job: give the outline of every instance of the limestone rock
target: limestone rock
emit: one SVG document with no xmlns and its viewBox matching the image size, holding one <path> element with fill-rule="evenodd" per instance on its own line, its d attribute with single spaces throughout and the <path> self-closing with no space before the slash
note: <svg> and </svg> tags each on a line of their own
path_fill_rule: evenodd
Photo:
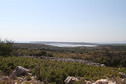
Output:
<svg viewBox="0 0 126 84">
<path fill-rule="evenodd" d="M 101 64 L 102 67 L 106 67 L 105 64 Z"/>
<path fill-rule="evenodd" d="M 121 78 L 126 78 L 126 74 L 122 72 L 117 73 L 119 74 Z"/>
<path fill-rule="evenodd" d="M 94 83 L 92 84 L 118 84 L 116 82 L 106 79 L 101 79 L 99 80 L 98 80 Z"/>
<path fill-rule="evenodd" d="M 16 77 L 28 75 L 30 75 L 29 71 L 30 73 L 30 70 L 25 68 L 21 66 L 17 66 L 13 72 L 11 73 L 10 78 L 12 79 L 16 79 Z"/>
<path fill-rule="evenodd" d="M 79 79 L 75 77 L 69 76 L 65 79 L 64 83 L 65 81 L 65 84 L 75 84 L 73 83 L 79 81 Z"/>
</svg>

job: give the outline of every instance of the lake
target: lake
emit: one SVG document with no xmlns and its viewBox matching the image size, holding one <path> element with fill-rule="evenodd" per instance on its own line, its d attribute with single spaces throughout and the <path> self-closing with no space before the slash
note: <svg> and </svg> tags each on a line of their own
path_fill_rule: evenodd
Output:
<svg viewBox="0 0 126 84">
<path fill-rule="evenodd" d="M 47 43 L 44 45 L 49 45 L 59 47 L 97 47 L 97 45 L 89 45 L 77 44 L 69 44 L 57 43 Z"/>
</svg>

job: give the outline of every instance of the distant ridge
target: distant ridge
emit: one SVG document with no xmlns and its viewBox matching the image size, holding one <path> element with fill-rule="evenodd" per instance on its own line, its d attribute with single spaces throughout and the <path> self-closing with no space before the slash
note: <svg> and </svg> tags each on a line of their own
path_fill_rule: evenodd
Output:
<svg viewBox="0 0 126 84">
<path fill-rule="evenodd" d="M 126 44 L 126 41 L 113 41 L 111 42 L 101 42 L 98 44 Z"/>
</svg>

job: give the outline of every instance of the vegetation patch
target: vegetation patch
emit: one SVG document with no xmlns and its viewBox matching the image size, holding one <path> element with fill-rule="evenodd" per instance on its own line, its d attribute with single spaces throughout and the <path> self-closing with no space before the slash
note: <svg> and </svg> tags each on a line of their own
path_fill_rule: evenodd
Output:
<svg viewBox="0 0 126 84">
<path fill-rule="evenodd" d="M 65 78 L 67 78 L 67 76 L 82 77 L 84 77 L 85 80 L 96 80 L 98 79 L 110 77 L 110 78 L 114 77 L 118 77 L 119 76 L 118 74 L 119 72 L 123 72 L 126 73 L 126 68 L 121 68 L 117 69 L 119 68 L 105 67 L 101 67 L 90 65 L 89 67 L 89 65 L 74 63 L 63 62 L 53 61 L 48 61 L 40 59 L 29 58 L 21 57 L 2 57 L 1 55 L 0 60 L 0 70 L 6 74 L 7 75 L 11 73 L 13 69 L 17 66 L 22 66 L 26 68 L 31 69 L 33 75 L 37 76 L 37 79 L 45 82 L 53 82 L 59 84 L 60 82 L 60 84 L 64 83 Z"/>
</svg>

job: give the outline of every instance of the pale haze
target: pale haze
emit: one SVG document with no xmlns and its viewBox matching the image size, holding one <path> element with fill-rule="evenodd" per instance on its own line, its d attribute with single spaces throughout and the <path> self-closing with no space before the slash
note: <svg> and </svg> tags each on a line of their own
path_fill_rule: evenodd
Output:
<svg viewBox="0 0 126 84">
<path fill-rule="evenodd" d="M 16 41 L 55 41 L 74 42 L 119 42 L 126 41 L 126 0 L 0 0 L 0 38 L 4 40 L 4 38 Z"/>
</svg>

